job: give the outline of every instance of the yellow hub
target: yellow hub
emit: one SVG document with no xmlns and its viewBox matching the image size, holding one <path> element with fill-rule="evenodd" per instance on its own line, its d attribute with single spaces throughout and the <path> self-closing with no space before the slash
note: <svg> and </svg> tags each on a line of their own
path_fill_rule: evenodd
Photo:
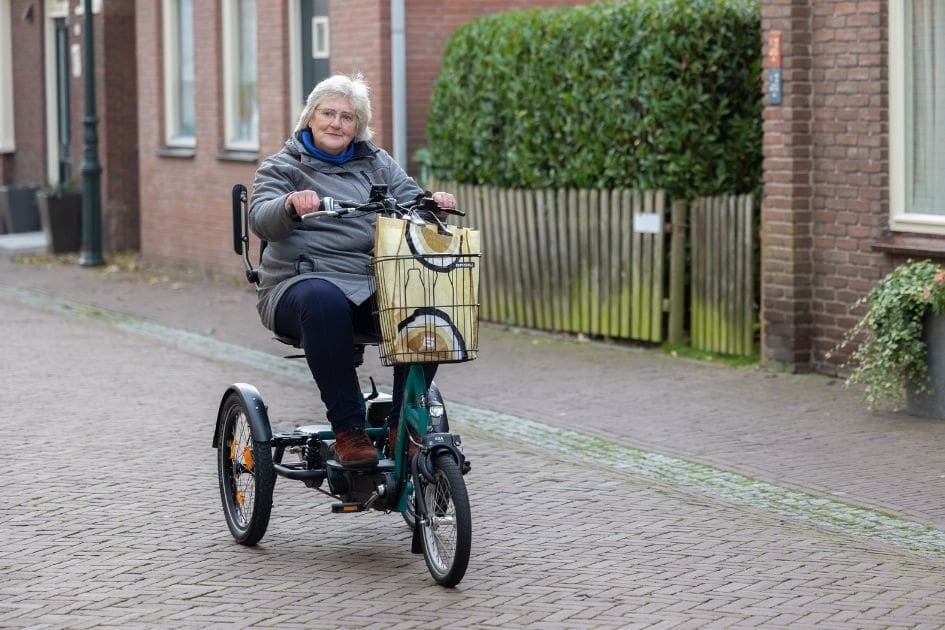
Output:
<svg viewBox="0 0 945 630">
<path fill-rule="evenodd" d="M 237 441 L 238 440 L 234 439 L 231 442 L 229 452 L 229 459 L 232 461 L 237 461 L 238 454 L 242 453 L 242 463 L 245 469 L 250 472 L 253 470 L 254 462 L 251 447 L 247 445 L 243 446 L 241 450 Z"/>
</svg>

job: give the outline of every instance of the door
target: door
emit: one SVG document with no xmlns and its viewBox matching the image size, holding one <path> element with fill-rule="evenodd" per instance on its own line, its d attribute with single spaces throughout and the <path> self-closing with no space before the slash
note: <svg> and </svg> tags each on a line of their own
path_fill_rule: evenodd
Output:
<svg viewBox="0 0 945 630">
<path fill-rule="evenodd" d="M 330 75 L 330 34 L 328 12 L 328 0 L 300 0 L 300 19 L 299 23 L 301 51 L 300 68 L 300 91 L 303 101 L 316 84 Z"/>
</svg>

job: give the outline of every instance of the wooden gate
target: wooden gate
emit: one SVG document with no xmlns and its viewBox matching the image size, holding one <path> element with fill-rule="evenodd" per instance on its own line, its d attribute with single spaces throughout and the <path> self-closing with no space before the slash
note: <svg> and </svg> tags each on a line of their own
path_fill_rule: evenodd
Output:
<svg viewBox="0 0 945 630">
<path fill-rule="evenodd" d="M 755 318 L 754 313 L 754 233 L 753 198 L 749 195 L 697 199 L 691 210 L 691 306 L 690 345 L 697 349 L 733 355 L 750 355 L 753 351 Z"/>
</svg>

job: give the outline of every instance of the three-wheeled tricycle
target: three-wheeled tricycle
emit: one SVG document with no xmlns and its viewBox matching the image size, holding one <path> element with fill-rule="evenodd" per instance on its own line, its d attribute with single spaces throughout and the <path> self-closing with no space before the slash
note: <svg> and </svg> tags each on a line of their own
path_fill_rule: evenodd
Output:
<svg viewBox="0 0 945 630">
<path fill-rule="evenodd" d="M 226 390 L 218 410 L 212 444 L 217 449 L 219 487 L 227 526 L 237 543 L 254 546 L 265 534 L 270 518 L 276 476 L 296 480 L 337 500 L 330 506 L 333 513 L 353 513 L 369 510 L 400 513 L 413 532 L 411 552 L 422 553 L 436 583 L 454 587 L 465 575 L 471 550 L 471 514 L 464 476 L 470 469 L 459 434 L 451 433 L 443 397 L 435 383 L 427 387 L 422 363 L 462 362 L 475 357 L 477 347 L 478 242 L 470 254 L 466 228 L 449 227 L 437 218 L 435 203 L 427 197 L 401 205 L 381 186 L 375 186 L 367 203 L 353 203 L 324 198 L 319 211 L 302 217 L 302 223 L 324 219 L 367 220 L 370 216 L 396 232 L 394 250 L 375 251 L 373 270 L 377 287 L 378 337 L 357 337 L 355 350 L 360 360 L 366 345 L 379 345 L 382 364 L 409 363 L 400 419 L 401 427 L 393 444 L 385 421 L 392 407 L 391 395 L 379 393 L 373 382 L 365 397 L 366 431 L 379 453 L 378 464 L 371 468 L 348 468 L 334 457 L 334 437 L 328 421 L 314 422 L 284 433 L 272 431 L 267 406 L 255 386 L 236 382 Z M 258 284 L 259 276 L 250 259 L 247 190 L 238 184 L 232 190 L 233 250 L 243 258 L 248 281 Z M 281 341 L 301 349 L 300 340 L 277 337 Z"/>
</svg>

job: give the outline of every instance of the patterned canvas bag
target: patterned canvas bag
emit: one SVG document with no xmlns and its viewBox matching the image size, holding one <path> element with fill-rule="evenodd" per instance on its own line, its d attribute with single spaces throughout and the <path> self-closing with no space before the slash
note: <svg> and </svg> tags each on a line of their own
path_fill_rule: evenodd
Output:
<svg viewBox="0 0 945 630">
<path fill-rule="evenodd" d="M 381 358 L 385 365 L 432 362 L 438 363 L 468 361 L 476 358 L 478 346 L 480 235 L 479 230 L 449 225 L 446 234 L 439 232 L 436 226 L 419 226 L 400 219 L 379 216 L 376 232 L 374 270 L 377 287 L 377 303 L 381 337 Z"/>
</svg>

